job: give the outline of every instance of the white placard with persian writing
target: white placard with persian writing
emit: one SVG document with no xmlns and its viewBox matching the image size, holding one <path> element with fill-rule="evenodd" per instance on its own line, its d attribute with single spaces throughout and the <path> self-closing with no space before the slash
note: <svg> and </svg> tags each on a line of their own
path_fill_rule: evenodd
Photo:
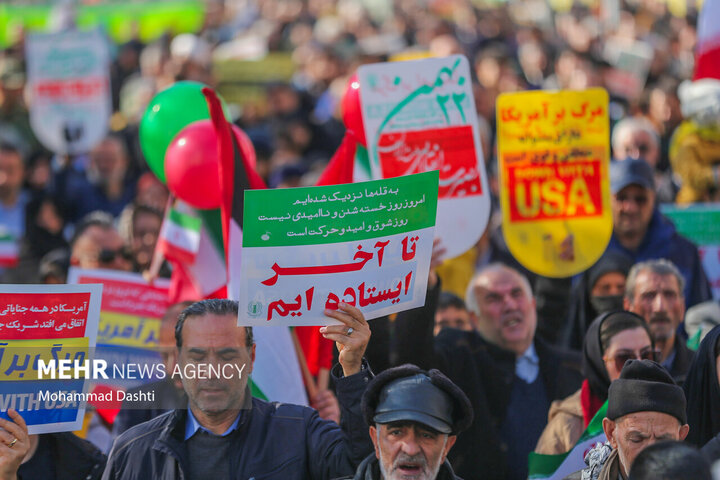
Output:
<svg viewBox="0 0 720 480">
<path fill-rule="evenodd" d="M 109 120 L 112 114 L 109 71 L 110 61 L 108 40 L 99 30 L 81 32 L 76 31 L 48 34 L 34 33 L 27 36 L 26 45 L 29 109 L 31 126 L 36 136 L 45 147 L 58 154 L 77 154 L 89 152 L 107 133 Z"/>
<path fill-rule="evenodd" d="M 475 107 L 469 66 L 466 58 L 460 54 L 447 57 L 364 65 L 357 70 L 360 82 L 362 111 L 372 170 L 374 178 L 387 178 L 435 170 L 439 172 L 437 234 L 441 239 L 447 259 L 461 254 L 474 246 L 485 230 L 490 215 L 490 197 L 480 139 L 477 113 Z"/>
</svg>

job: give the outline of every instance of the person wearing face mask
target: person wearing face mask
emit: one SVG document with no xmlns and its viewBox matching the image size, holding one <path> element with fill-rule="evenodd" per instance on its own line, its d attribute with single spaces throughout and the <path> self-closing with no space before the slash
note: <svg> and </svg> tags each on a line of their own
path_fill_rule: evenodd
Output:
<svg viewBox="0 0 720 480">
<path fill-rule="evenodd" d="M 627 275 L 633 263 L 631 258 L 622 252 L 618 251 L 606 251 L 596 263 L 580 276 L 579 281 L 574 285 L 570 298 L 568 321 L 561 341 L 562 345 L 575 350 L 581 350 L 590 324 L 596 317 L 604 313 L 623 309 L 623 297 Z"/>
<path fill-rule="evenodd" d="M 564 399 L 553 402 L 548 415 L 548 423 L 537 444 L 535 452 L 542 454 L 562 454 L 573 448 L 592 419 L 607 399 L 610 383 L 620 377 L 621 370 L 627 360 L 635 358 L 655 360 L 657 355 L 648 326 L 639 315 L 624 311 L 616 311 L 603 314 L 594 320 L 589 328 L 584 341 L 582 370 L 585 378 L 580 389 L 572 395 Z"/>
</svg>

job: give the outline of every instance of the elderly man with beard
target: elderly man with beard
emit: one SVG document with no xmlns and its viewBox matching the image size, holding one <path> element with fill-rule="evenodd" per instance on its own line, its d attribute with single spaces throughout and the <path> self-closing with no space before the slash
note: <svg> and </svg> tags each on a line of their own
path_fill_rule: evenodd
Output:
<svg viewBox="0 0 720 480">
<path fill-rule="evenodd" d="M 636 457 L 646 448 L 658 442 L 668 440 L 683 441 L 689 432 L 686 413 L 686 401 L 683 389 L 679 387 L 665 369 L 652 360 L 628 360 L 623 368 L 619 379 L 612 382 L 608 392 L 608 404 L 606 416 L 603 420 L 603 430 L 609 442 L 597 445 L 585 456 L 586 468 L 568 476 L 563 480 L 626 480 Z"/>
<path fill-rule="evenodd" d="M 688 349 L 683 340 L 677 333 L 679 326 L 685 317 L 684 279 L 678 269 L 668 260 L 661 259 L 638 263 L 632 267 L 627 278 L 624 302 L 624 308 L 643 317 L 650 328 L 656 346 L 661 352 L 661 363 L 670 373 L 678 384 L 683 384 L 695 354 Z"/>
<path fill-rule="evenodd" d="M 376 452 L 367 457 L 360 465 L 353 480 L 401 480 L 411 478 L 415 480 L 459 480 L 446 458 L 457 438 L 457 434 L 466 429 L 472 421 L 472 408 L 468 399 L 462 391 L 438 370 L 426 372 L 410 364 L 386 370 L 370 382 L 362 400 L 363 411 Z"/>
</svg>

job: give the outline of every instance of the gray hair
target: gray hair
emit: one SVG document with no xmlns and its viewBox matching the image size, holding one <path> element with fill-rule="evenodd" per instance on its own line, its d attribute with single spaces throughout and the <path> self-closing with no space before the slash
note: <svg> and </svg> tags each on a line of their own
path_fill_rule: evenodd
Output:
<svg viewBox="0 0 720 480">
<path fill-rule="evenodd" d="M 466 290 L 465 301 L 467 310 L 472 313 L 479 316 L 481 314 L 475 293 L 475 286 L 480 277 L 492 272 L 497 272 L 504 271 L 516 274 L 521 280 L 524 290 L 531 299 L 533 295 L 531 286 L 526 276 L 517 270 L 504 264 L 499 262 L 495 262 L 487 265 L 477 271 L 468 285 Z"/>
<path fill-rule="evenodd" d="M 175 330 L 176 344 L 178 348 L 182 347 L 182 330 L 187 317 L 202 316 L 209 314 L 220 315 L 233 315 L 237 317 L 239 311 L 238 302 L 226 299 L 208 299 L 196 302 L 186 308 L 179 314 Z M 252 327 L 245 326 L 246 338 L 246 347 L 251 347 L 254 343 L 253 332 Z"/>
<path fill-rule="evenodd" d="M 621 149 L 620 143 L 625 136 L 634 131 L 640 130 L 649 134 L 658 149 L 660 146 L 660 137 L 656 128 L 650 121 L 645 118 L 639 117 L 628 117 L 621 120 L 614 126 L 611 137 L 611 144 L 613 152 L 616 152 Z"/>
<path fill-rule="evenodd" d="M 678 268 L 669 260 L 662 258 L 636 263 L 630 270 L 626 281 L 625 298 L 631 301 L 634 300 L 637 278 L 640 273 L 647 271 L 662 276 L 673 275 L 677 281 L 680 295 L 684 297 L 685 280 Z"/>
</svg>

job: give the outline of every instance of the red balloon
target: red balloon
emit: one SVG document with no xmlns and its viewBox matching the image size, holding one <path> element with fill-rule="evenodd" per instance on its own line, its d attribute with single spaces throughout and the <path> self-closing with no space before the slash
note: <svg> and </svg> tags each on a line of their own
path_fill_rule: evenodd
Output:
<svg viewBox="0 0 720 480">
<path fill-rule="evenodd" d="M 342 99 L 342 113 L 343 121 L 349 134 L 358 142 L 367 148 L 367 143 L 361 110 L 360 91 L 360 83 L 357 74 L 353 74 L 350 78 L 344 95 Z"/>
<path fill-rule="evenodd" d="M 189 124 L 178 133 L 170 144 L 165 155 L 165 171 L 168 187 L 172 193 L 195 208 L 202 209 L 212 209 L 219 208 L 222 202 L 219 173 L 218 142 L 217 136 L 210 120 L 201 120 Z M 251 141 L 243 131 L 233 125 L 232 128 L 241 150 L 251 167 L 255 167 L 256 160 Z"/>
</svg>

